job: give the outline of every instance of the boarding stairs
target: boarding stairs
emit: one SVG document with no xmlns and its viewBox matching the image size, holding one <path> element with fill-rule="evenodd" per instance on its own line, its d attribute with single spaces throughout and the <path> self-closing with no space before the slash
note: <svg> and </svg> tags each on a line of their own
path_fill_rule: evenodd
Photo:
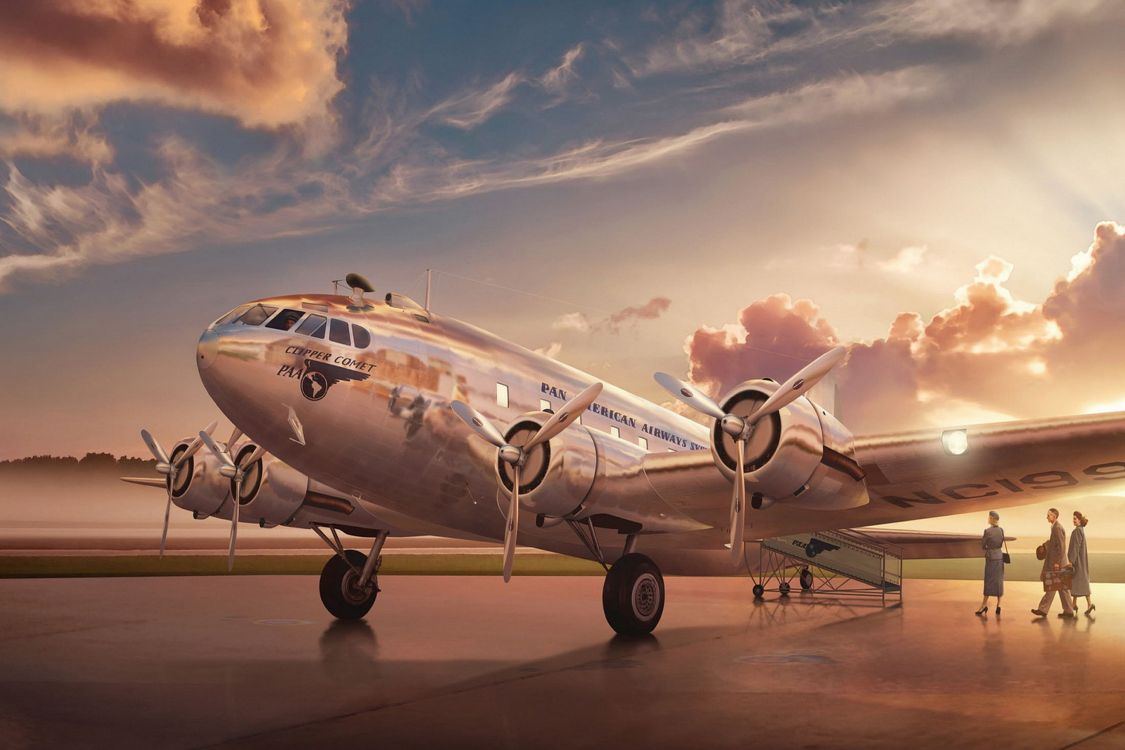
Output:
<svg viewBox="0 0 1125 750">
<path fill-rule="evenodd" d="M 754 584 L 753 592 L 756 599 L 763 599 L 765 592 L 775 592 L 785 598 L 794 590 L 793 581 L 797 582 L 803 594 L 878 598 L 885 605 L 888 598 L 902 600 L 903 553 L 901 549 L 857 530 L 835 530 L 790 535 L 760 540 L 757 570 L 748 564 Z"/>
</svg>

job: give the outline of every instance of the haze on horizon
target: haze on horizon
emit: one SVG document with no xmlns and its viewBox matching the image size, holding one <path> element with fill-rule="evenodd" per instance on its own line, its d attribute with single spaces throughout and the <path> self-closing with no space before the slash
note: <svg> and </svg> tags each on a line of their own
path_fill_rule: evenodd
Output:
<svg viewBox="0 0 1125 750">
<path fill-rule="evenodd" d="M 379 287 L 421 296 L 424 268 L 436 268 L 435 307 L 661 402 L 653 370 L 681 373 L 715 392 L 759 374 L 780 378 L 837 341 L 852 352 L 838 378 L 841 415 L 857 434 L 1125 408 L 1120 341 L 1125 340 L 1125 138 L 1125 87 L 1120 86 L 1125 5 L 1106 1 L 883 0 L 869 3 L 730 0 L 706 2 L 527 5 L 398 1 L 170 0 L 125 4 L 50 1 L 0 6 L 0 283 L 2 411 L 0 458 L 98 451 L 141 456 L 140 426 L 171 442 L 219 416 L 199 384 L 192 358 L 197 335 L 209 322 L 246 299 L 292 291 L 325 291 L 348 271 L 362 271 Z"/>
</svg>

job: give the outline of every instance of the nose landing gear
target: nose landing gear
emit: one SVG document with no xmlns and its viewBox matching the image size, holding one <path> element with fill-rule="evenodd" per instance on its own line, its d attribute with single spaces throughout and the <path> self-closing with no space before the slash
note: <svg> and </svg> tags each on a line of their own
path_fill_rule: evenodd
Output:
<svg viewBox="0 0 1125 750">
<path fill-rule="evenodd" d="M 603 609 L 607 621 L 616 632 L 622 635 L 635 636 L 650 633 L 658 624 L 664 608 L 664 582 L 660 571 L 654 561 L 642 554 L 633 552 L 625 555 L 615 562 L 607 574 L 603 587 Z"/>
</svg>

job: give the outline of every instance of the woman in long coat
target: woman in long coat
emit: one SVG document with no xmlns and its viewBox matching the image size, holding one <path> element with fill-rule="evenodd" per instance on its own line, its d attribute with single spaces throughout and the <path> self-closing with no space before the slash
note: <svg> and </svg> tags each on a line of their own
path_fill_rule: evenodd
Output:
<svg viewBox="0 0 1125 750">
<path fill-rule="evenodd" d="M 982 617 L 987 615 L 989 597 L 996 596 L 996 607 L 995 612 L 998 617 L 1001 613 L 1000 605 L 1004 587 L 1004 565 L 1002 548 L 1004 544 L 1004 530 L 998 525 L 999 517 L 998 512 L 990 511 L 988 519 L 989 526 L 983 532 L 981 544 L 985 559 L 983 597 L 981 605 L 975 614 Z"/>
<path fill-rule="evenodd" d="M 1074 570 L 1071 590 L 1076 610 L 1078 597 L 1085 597 L 1087 601 L 1087 608 L 1084 614 L 1091 614 L 1096 608 L 1091 599 L 1087 547 L 1084 529 L 1088 522 L 1088 518 L 1078 511 L 1074 511 L 1073 516 L 1074 529 L 1071 533 L 1068 548 L 1068 560 Z"/>
</svg>

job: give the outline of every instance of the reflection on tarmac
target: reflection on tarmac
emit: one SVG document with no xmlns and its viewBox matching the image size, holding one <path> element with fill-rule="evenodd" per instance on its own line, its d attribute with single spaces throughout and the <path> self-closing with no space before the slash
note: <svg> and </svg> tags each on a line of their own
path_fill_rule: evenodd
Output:
<svg viewBox="0 0 1125 750">
<path fill-rule="evenodd" d="M 492 578 L 388 577 L 369 621 L 335 622 L 320 611 L 314 577 L 0 580 L 0 747 L 311 747 L 524 747 L 625 746 L 664 747 L 996 747 L 1063 747 L 1118 725 L 1125 717 L 1125 641 L 1120 628 L 1096 627 L 1095 620 L 1028 622 L 1017 605 L 1038 600 L 1036 584 L 1009 584 L 1003 620 L 974 618 L 978 582 L 910 581 L 904 606 L 802 599 L 753 601 L 746 580 L 668 578 L 668 606 L 659 631 L 642 639 L 615 638 L 601 617 L 599 578 L 515 578 L 509 587 Z M 1099 613 L 1125 610 L 1125 586 L 1098 587 Z M 1121 729 L 1109 729 L 1097 742 L 1124 741 Z"/>
</svg>

